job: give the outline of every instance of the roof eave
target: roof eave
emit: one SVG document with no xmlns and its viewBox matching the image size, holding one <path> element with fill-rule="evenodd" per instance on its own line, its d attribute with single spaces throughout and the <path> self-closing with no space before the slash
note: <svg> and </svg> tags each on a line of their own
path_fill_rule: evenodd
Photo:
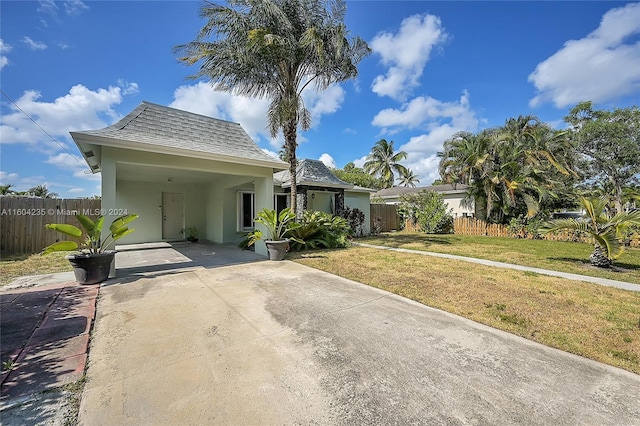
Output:
<svg viewBox="0 0 640 426">
<path fill-rule="evenodd" d="M 253 166 L 269 167 L 275 170 L 284 170 L 288 168 L 289 164 L 275 159 L 273 161 L 265 160 L 261 160 L 216 154 L 184 149 L 167 147 L 158 145 L 132 141 L 124 139 L 116 139 L 79 132 L 70 132 L 71 136 L 78 147 L 82 152 L 81 143 L 86 143 L 117 148 L 171 155 L 177 155 L 185 157 L 219 161 L 233 163 L 240 163 Z M 91 166 L 83 151 L 83 156 L 91 168 Z"/>
</svg>

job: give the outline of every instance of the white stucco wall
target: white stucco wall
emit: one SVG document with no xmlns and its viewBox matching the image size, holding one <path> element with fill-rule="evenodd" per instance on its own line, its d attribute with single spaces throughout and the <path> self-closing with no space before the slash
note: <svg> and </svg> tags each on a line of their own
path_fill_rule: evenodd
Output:
<svg viewBox="0 0 640 426">
<path fill-rule="evenodd" d="M 365 220 L 364 229 L 365 235 L 369 235 L 370 231 L 370 193 L 366 192 L 353 192 L 345 191 L 345 207 L 353 208 L 357 208 L 365 213 Z"/>
<path fill-rule="evenodd" d="M 464 194 L 442 194 L 443 201 L 448 205 L 448 209 L 453 209 L 452 215 L 455 217 L 461 217 L 465 214 L 471 217 L 474 213 L 474 209 L 462 207 L 461 203 L 464 198 Z"/>
<path fill-rule="evenodd" d="M 204 238 L 207 232 L 206 219 L 206 184 L 157 183 L 125 181 L 117 180 L 116 185 L 116 203 L 117 209 L 125 210 L 129 213 L 138 213 L 141 217 L 130 225 L 137 230 L 117 242 L 121 244 L 162 241 L 162 196 L 163 192 L 183 194 L 183 206 L 184 214 L 182 226 L 183 230 L 194 225 L 198 230 L 200 238 Z"/>
<path fill-rule="evenodd" d="M 138 213 L 141 217 L 130 226 L 137 228 L 135 232 L 119 240 L 117 244 L 125 244 L 162 241 L 162 192 L 182 193 L 184 197 L 184 227 L 197 226 L 200 237 L 215 242 L 233 242 L 237 240 L 236 223 L 237 205 L 235 196 L 236 188 L 243 184 L 256 189 L 256 209 L 260 210 L 264 207 L 272 208 L 273 201 L 273 169 L 264 167 L 138 151 L 109 147 L 102 147 L 101 153 L 102 177 L 102 208 L 107 212 L 115 212 L 104 220 L 109 225 L 118 212 Z M 167 182 L 140 174 L 138 181 L 136 177 L 127 179 L 116 177 L 119 162 L 133 165 L 161 167 L 169 170 L 186 170 L 211 173 L 210 182 L 191 183 Z M 266 248 L 264 244 L 256 246 L 256 252 L 266 255 Z"/>
</svg>

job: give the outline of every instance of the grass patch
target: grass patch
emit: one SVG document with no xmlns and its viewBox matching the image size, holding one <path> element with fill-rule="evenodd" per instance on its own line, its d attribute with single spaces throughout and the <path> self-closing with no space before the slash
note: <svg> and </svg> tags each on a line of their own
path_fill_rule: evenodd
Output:
<svg viewBox="0 0 640 426">
<path fill-rule="evenodd" d="M 44 256 L 37 254 L 28 254 L 4 256 L 0 259 L 0 287 L 5 286 L 15 279 L 22 276 L 72 271 L 69 261 L 64 258 L 69 252 L 55 252 Z"/>
<path fill-rule="evenodd" d="M 640 293 L 559 278 L 502 269 L 445 259 L 359 247 L 340 250 L 290 253 L 289 257 L 296 262 L 395 293 L 433 307 L 557 348 L 640 374 Z"/>
<path fill-rule="evenodd" d="M 358 241 L 365 243 L 392 247 L 458 255 L 565 272 L 591 276 L 640 284 L 640 248 L 628 248 L 614 263 L 614 268 L 608 270 L 590 266 L 589 257 L 594 248 L 590 244 L 554 241 L 521 239 L 504 237 L 496 237 L 453 235 L 433 235 L 418 233 L 401 232 L 382 234 L 378 236 L 359 239 Z"/>
</svg>

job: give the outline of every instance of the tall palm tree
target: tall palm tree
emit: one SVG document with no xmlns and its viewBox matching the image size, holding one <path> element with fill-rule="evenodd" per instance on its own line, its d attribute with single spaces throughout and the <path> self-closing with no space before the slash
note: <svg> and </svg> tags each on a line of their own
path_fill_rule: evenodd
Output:
<svg viewBox="0 0 640 426">
<path fill-rule="evenodd" d="M 363 166 L 364 170 L 377 176 L 381 179 L 385 188 L 389 188 L 393 186 L 395 179 L 394 171 L 400 175 L 407 174 L 406 167 L 399 162 L 407 158 L 407 153 L 403 151 L 395 152 L 393 147 L 394 142 L 381 139 L 374 145 Z"/>
<path fill-rule="evenodd" d="M 415 188 L 420 181 L 415 173 L 410 169 L 406 168 L 405 170 L 400 172 L 400 177 L 397 178 L 399 184 L 404 187 L 408 187 Z"/>
<path fill-rule="evenodd" d="M 301 93 L 312 84 L 318 90 L 324 90 L 332 84 L 356 77 L 358 73 L 357 65 L 370 51 L 367 43 L 358 37 L 348 38 L 348 32 L 344 23 L 346 4 L 344 0 L 229 0 L 225 6 L 205 2 L 200 10 L 201 16 L 207 20 L 194 41 L 174 48 L 181 61 L 192 66 L 200 61 L 200 70 L 191 78 L 208 77 L 215 89 L 233 93 L 237 95 L 269 99 L 268 121 L 271 134 L 274 138 L 281 129 L 284 136 L 284 149 L 290 165 L 292 211 L 297 212 L 296 152 L 298 127 L 307 131 L 311 124 L 311 114 L 304 104 Z"/>
<path fill-rule="evenodd" d="M 622 237 L 627 228 L 632 225 L 640 225 L 640 210 L 629 212 L 619 213 L 611 217 L 605 209 L 609 200 L 606 196 L 597 198 L 580 197 L 580 204 L 586 212 L 585 218 L 575 219 L 560 219 L 550 221 L 542 225 L 542 231 L 546 233 L 567 229 L 586 232 L 594 238 L 594 251 L 590 257 L 591 264 L 600 267 L 610 267 L 614 259 L 623 253 Z"/>
</svg>

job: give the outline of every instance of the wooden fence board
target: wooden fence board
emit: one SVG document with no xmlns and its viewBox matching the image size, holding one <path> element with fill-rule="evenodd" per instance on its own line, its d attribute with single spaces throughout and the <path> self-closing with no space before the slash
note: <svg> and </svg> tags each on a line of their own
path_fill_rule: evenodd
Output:
<svg viewBox="0 0 640 426">
<path fill-rule="evenodd" d="M 398 214 L 396 205 L 382 204 L 371 204 L 371 214 L 370 218 L 371 222 L 371 229 L 374 229 L 375 221 L 379 218 L 381 221 L 381 232 L 388 232 L 394 230 L 400 230 L 400 219 Z"/>
<path fill-rule="evenodd" d="M 75 215 L 79 213 L 85 214 L 93 219 L 97 218 L 101 205 L 101 199 L 48 199 L 36 197 L 12 196 L 0 196 L 0 251 L 3 255 L 29 253 L 37 253 L 47 246 L 55 242 L 65 240 L 73 240 L 79 243 L 84 242 L 79 238 L 73 238 L 45 229 L 45 223 L 63 223 L 78 226 Z"/>
</svg>

